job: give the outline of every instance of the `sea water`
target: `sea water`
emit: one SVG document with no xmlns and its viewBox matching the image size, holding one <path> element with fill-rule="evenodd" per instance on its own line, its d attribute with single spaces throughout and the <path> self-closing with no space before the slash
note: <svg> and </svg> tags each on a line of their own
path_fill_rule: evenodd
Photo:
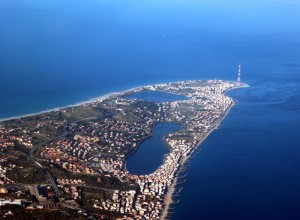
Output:
<svg viewBox="0 0 300 220">
<path fill-rule="evenodd" d="M 78 0 L 71 1 L 63 0 L 28 1 L 2 0 L 0 6 L 0 118 L 25 114 L 76 103 L 114 91 L 119 91 L 140 85 L 190 79 L 220 79 L 235 80 L 237 76 L 237 64 L 242 63 L 242 81 L 263 80 L 264 76 L 276 73 L 285 77 L 287 68 L 297 76 L 299 52 L 299 5 L 294 1 L 288 0 L 287 4 L 270 1 L 223 1 L 213 0 L 208 3 L 199 1 L 168 0 L 163 2 L 146 0 L 142 1 L 127 0 L 121 1 L 88 0 L 83 2 Z"/>
<path fill-rule="evenodd" d="M 284 1 L 266 0 L 225 1 L 215 0 L 205 2 L 193 0 L 139 1 L 134 0 L 114 1 L 95 0 L 79 1 L 54 0 L 34 1 L 1 0 L 0 5 L 0 118 L 15 116 L 67 105 L 82 101 L 114 91 L 119 91 L 141 85 L 171 81 L 197 79 L 215 79 L 235 80 L 237 76 L 237 64 L 242 63 L 242 80 L 252 87 L 228 92 L 235 100 L 236 104 L 222 124 L 199 148 L 198 152 L 186 169 L 188 174 L 175 209 L 172 219 L 218 219 L 300 219 L 300 198 L 299 191 L 300 179 L 299 153 L 300 97 L 300 0 L 288 0 Z"/>
<path fill-rule="evenodd" d="M 183 187 L 180 197 L 175 197 L 175 201 L 180 200 L 171 219 L 183 219 L 187 216 L 191 219 L 202 219 L 209 220 L 222 219 L 226 220 L 253 219 L 300 219 L 300 194 L 299 190 L 300 176 L 300 138 L 299 134 L 300 116 L 300 92 L 299 81 L 282 82 L 280 78 L 276 79 L 269 78 L 266 88 L 262 83 L 254 84 L 249 88 L 240 90 L 234 90 L 228 93 L 238 102 L 227 117 L 222 123 L 218 130 L 214 131 L 202 144 L 186 169 L 187 176 L 184 184 L 177 187 Z"/>
</svg>

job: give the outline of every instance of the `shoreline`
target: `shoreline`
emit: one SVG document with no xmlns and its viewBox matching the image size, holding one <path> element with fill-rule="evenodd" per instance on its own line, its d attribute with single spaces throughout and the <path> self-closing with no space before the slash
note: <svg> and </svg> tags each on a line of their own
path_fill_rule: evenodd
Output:
<svg viewBox="0 0 300 220">
<path fill-rule="evenodd" d="M 77 103 L 64 106 L 51 108 L 47 110 L 43 110 L 38 112 L 30 113 L 22 115 L 8 117 L 6 118 L 0 118 L 0 122 L 3 122 L 11 120 L 19 119 L 27 117 L 35 116 L 41 114 L 59 111 L 64 109 L 81 106 L 82 105 L 86 105 L 94 102 L 101 101 L 108 99 L 114 96 L 119 96 L 124 95 L 127 93 L 134 92 L 134 91 L 143 87 L 146 87 L 144 86 L 141 86 L 137 87 L 133 87 L 133 88 L 118 92 L 110 92 L 101 96 L 100 96 L 83 101 L 77 102 Z"/>
<path fill-rule="evenodd" d="M 227 116 L 232 108 L 236 103 L 231 97 L 231 100 L 225 108 L 220 109 L 219 117 L 216 117 L 207 128 L 207 129 L 203 131 L 203 136 L 201 135 L 199 141 L 190 146 L 190 149 L 179 156 L 177 162 L 177 167 L 172 171 L 173 173 L 171 179 L 169 176 L 169 186 L 165 192 L 161 192 L 164 194 L 163 201 L 163 207 L 161 211 L 160 219 L 166 220 L 170 213 L 169 209 L 171 205 L 175 202 L 173 197 L 177 187 L 178 183 L 178 173 L 181 173 L 181 169 L 192 156 L 195 152 L 214 130 L 216 130 Z M 88 100 L 63 107 L 55 108 L 35 113 L 19 116 L 1 119 L 0 118 L 0 122 L 3 122 L 16 119 L 20 119 L 34 116 L 47 113 L 60 111 L 62 110 L 79 106 L 86 106 L 93 103 L 99 103 L 107 99 L 113 99 L 124 98 L 129 95 L 133 93 L 137 93 L 144 90 L 156 90 L 152 87 L 154 87 L 161 84 L 154 84 L 152 85 L 140 86 L 129 89 L 119 92 L 114 92 L 108 93 L 102 96 L 94 98 Z M 250 87 L 246 84 L 242 83 L 241 84 L 235 83 L 234 86 L 229 87 L 222 91 L 223 95 L 229 91 L 235 89 Z M 153 127 L 152 129 L 152 134 L 148 137 L 144 138 L 141 142 L 149 138 L 153 135 Z M 129 154 L 129 156 L 133 154 L 138 148 L 139 144 L 138 144 L 135 150 Z M 175 83 L 187 82 L 191 80 L 181 81 Z M 231 81 L 219 80 L 226 83 Z M 124 163 L 125 167 L 126 167 L 126 162 Z M 161 83 L 164 84 L 170 84 L 168 83 Z M 196 81 L 202 81 L 201 79 Z M 173 81 L 169 83 L 174 83 Z M 176 205 L 179 201 L 175 203 Z"/>
<path fill-rule="evenodd" d="M 195 152 L 195 150 L 199 148 L 204 141 L 217 129 L 223 121 L 228 115 L 235 104 L 234 100 L 233 102 L 229 107 L 224 113 L 220 119 L 214 126 L 214 127 L 209 130 L 205 135 L 202 140 L 198 142 L 196 146 L 192 149 L 190 154 L 182 158 L 182 161 L 180 161 L 180 166 L 178 169 L 177 173 L 180 172 L 180 169 Z M 167 218 L 169 214 L 169 210 L 170 206 L 174 203 L 174 200 L 173 199 L 178 180 L 178 177 L 176 176 L 171 186 L 170 185 L 170 190 L 168 190 L 165 196 L 164 202 L 165 206 L 162 214 L 160 218 L 160 220 L 168 220 L 171 218 Z M 242 85 L 232 88 L 225 92 L 231 91 L 229 90 L 244 88 L 250 87 L 250 86 L 246 84 L 242 84 Z"/>
<path fill-rule="evenodd" d="M 101 99 L 105 99 L 108 98 L 114 94 L 116 93 L 108 93 L 108 94 L 98 97 L 90 99 L 86 101 L 84 101 L 69 105 L 60 107 L 55 107 L 47 110 L 43 110 L 38 112 L 25 114 L 23 115 L 14 116 L 6 118 L 0 118 L 0 122 L 3 122 L 11 120 L 24 118 L 27 117 L 35 116 L 41 114 L 53 112 L 59 111 L 68 108 L 76 107 L 78 106 L 88 104 Z"/>
<path fill-rule="evenodd" d="M 119 95 L 119 96 L 124 95 L 131 92 L 135 92 L 135 90 L 143 89 L 144 87 L 155 86 L 153 85 L 163 84 L 164 82 L 162 83 L 156 83 L 154 84 L 137 86 L 123 91 L 111 92 L 104 94 L 104 95 L 93 98 L 91 98 L 85 101 L 80 101 L 74 104 L 63 106 L 54 107 L 49 109 L 31 113 L 20 115 L 3 118 L 0 118 L 0 123 L 3 122 L 11 120 L 19 119 L 27 117 L 35 116 L 41 114 L 59 111 L 68 108 L 76 107 L 82 105 L 89 104 L 96 101 L 102 101 L 111 97 Z M 249 87 L 249 85 L 242 83 L 243 84 L 231 89 L 235 89 Z M 186 81 L 202 81 L 200 80 L 183 80 Z M 175 81 L 173 82 L 168 82 L 170 83 L 183 82 L 181 81 Z M 226 80 L 229 82 L 233 82 L 235 81 L 230 81 Z"/>
</svg>

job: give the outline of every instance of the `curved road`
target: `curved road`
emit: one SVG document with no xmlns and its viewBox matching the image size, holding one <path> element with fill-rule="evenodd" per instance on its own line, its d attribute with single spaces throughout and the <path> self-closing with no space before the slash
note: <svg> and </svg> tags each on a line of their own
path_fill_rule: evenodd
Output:
<svg viewBox="0 0 300 220">
<path fill-rule="evenodd" d="M 67 204 L 61 201 L 60 196 L 61 198 L 62 193 L 59 189 L 52 174 L 51 173 L 48 169 L 40 164 L 34 157 L 34 153 L 42 146 L 55 140 L 65 137 L 70 134 L 72 130 L 79 122 L 89 120 L 95 119 L 97 117 L 90 117 L 88 118 L 87 118 L 80 120 L 74 122 L 68 126 L 67 125 L 66 131 L 65 133 L 59 136 L 52 138 L 49 140 L 45 142 L 40 143 L 30 149 L 29 154 L 29 160 L 30 160 L 37 166 L 43 170 L 46 174 L 52 186 L 55 191 L 56 196 L 59 200 L 59 203 L 63 206 L 67 208 L 73 209 L 87 213 L 88 218 L 91 219 L 95 219 L 89 212 L 84 209 L 78 208 L 78 207 Z"/>
</svg>

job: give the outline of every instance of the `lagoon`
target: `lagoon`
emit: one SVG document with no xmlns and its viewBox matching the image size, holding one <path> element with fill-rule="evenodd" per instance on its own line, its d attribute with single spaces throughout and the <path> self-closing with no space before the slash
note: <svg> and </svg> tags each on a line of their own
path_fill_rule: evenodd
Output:
<svg viewBox="0 0 300 220">
<path fill-rule="evenodd" d="M 133 154 L 133 155 L 128 158 L 127 163 L 127 170 L 131 173 L 139 175 L 144 175 L 152 173 L 161 165 L 163 164 L 164 155 L 168 153 L 169 149 L 163 139 L 165 135 L 181 129 L 182 126 L 180 124 L 172 123 L 159 123 L 154 125 L 153 132 L 152 136 L 145 140 L 141 142 L 137 150 Z"/>
<path fill-rule="evenodd" d="M 154 172 L 159 166 L 163 164 L 164 155 L 168 153 L 169 149 L 163 139 L 168 134 L 181 129 L 182 125 L 175 123 L 158 123 L 153 126 L 153 131 L 152 136 L 142 141 L 135 152 L 128 158 L 127 163 L 127 170 L 131 173 L 141 175 L 149 174 Z M 186 100 L 187 97 L 180 95 L 173 94 L 159 91 L 145 91 L 141 92 L 135 93 L 127 97 L 133 99 L 140 99 L 148 101 L 157 102 L 168 102 L 180 100 Z"/>
</svg>

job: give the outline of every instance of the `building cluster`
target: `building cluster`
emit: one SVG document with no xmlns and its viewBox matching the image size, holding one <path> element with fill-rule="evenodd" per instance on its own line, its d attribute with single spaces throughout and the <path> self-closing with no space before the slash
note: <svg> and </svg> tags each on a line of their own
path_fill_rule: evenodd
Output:
<svg viewBox="0 0 300 220">
<path fill-rule="evenodd" d="M 94 170 L 89 167 L 86 163 L 75 156 L 71 154 L 67 154 L 69 153 L 65 151 L 71 150 L 66 147 L 70 144 L 66 141 L 58 141 L 53 143 L 57 143 L 56 147 L 55 148 L 51 147 L 46 147 L 40 154 L 40 155 L 44 160 L 44 161 L 49 163 L 58 165 L 62 168 L 71 172 L 76 173 L 84 173 L 91 174 L 95 173 Z"/>
<path fill-rule="evenodd" d="M 24 204 L 24 200 L 18 199 L 1 199 L 0 197 L 0 207 L 6 205 L 12 205 L 25 206 Z"/>
<path fill-rule="evenodd" d="M 81 194 L 82 188 L 80 187 L 70 185 L 66 185 L 62 187 L 62 189 L 64 193 L 64 198 L 68 197 L 74 201 L 74 200 L 81 199 Z"/>
<path fill-rule="evenodd" d="M 15 143 L 18 143 L 27 147 L 31 147 L 32 145 L 32 137 L 29 135 L 27 130 L 21 130 L 21 128 L 14 128 L 8 129 L 0 128 L 0 150 L 2 151 L 6 148 L 15 146 Z M 21 135 L 17 135 L 20 133 L 21 133 Z"/>
<path fill-rule="evenodd" d="M 223 92 L 238 85 L 233 82 L 215 81 L 189 81 L 154 85 L 142 87 L 138 90 L 152 90 L 163 91 L 188 97 L 188 99 L 161 103 L 139 103 L 139 100 L 127 100 L 124 95 L 105 102 L 102 106 L 117 114 L 98 120 L 88 120 L 72 126 L 68 136 L 55 139 L 42 148 L 38 155 L 47 163 L 55 165 L 74 173 L 78 173 L 114 176 L 123 182 L 131 179 L 139 186 L 139 190 L 114 190 L 109 198 L 94 200 L 93 208 L 101 210 L 115 212 L 125 215 L 127 219 L 159 219 L 164 211 L 166 194 L 173 185 L 179 168 L 186 160 L 211 129 L 216 127 L 232 104 L 233 100 L 225 96 Z M 182 130 L 167 135 L 164 140 L 170 149 L 169 153 L 165 156 L 163 164 L 154 172 L 148 175 L 132 175 L 126 169 L 125 160 L 138 146 L 140 142 L 151 135 L 153 125 L 158 122 L 177 122 L 183 125 Z M 35 131 L 22 128 L 12 128 L 20 130 L 8 131 L 0 127 L 0 149 L 13 146 L 16 141 L 27 147 L 32 146 L 32 135 Z M 58 186 L 64 193 L 64 199 L 80 200 L 82 186 L 86 185 L 84 181 L 79 179 L 57 179 Z M 0 182 L 4 179 L 6 168 L 0 167 Z M 49 126 L 49 120 L 39 122 L 38 127 Z M 93 101 L 92 106 L 97 109 L 99 102 Z M 63 124 L 53 122 L 57 129 Z"/>
<path fill-rule="evenodd" d="M 163 208 L 164 196 L 167 190 L 167 181 L 163 179 L 161 180 L 152 175 L 148 175 L 150 176 L 139 176 L 139 177 L 136 182 L 139 184 L 140 188 L 140 192 L 137 198 L 135 205 L 138 215 L 135 217 L 138 217 L 142 219 L 159 219 L 160 216 L 163 210 Z"/>
<path fill-rule="evenodd" d="M 4 151 L 4 149 L 10 147 L 14 147 L 15 145 L 13 141 L 12 140 L 4 139 L 0 138 L 0 151 Z"/>
<path fill-rule="evenodd" d="M 184 125 L 184 129 L 174 134 L 169 134 L 165 139 L 166 142 L 171 149 L 169 154 L 165 156 L 164 163 L 153 173 L 149 175 L 136 177 L 136 176 L 128 174 L 128 176 L 136 180 L 140 187 L 140 193 L 137 197 L 135 208 L 142 219 L 159 219 L 164 210 L 164 201 L 166 192 L 173 184 L 180 165 L 185 161 L 195 148 L 203 139 L 209 130 L 213 128 L 222 118 L 226 110 L 230 107 L 233 102 L 230 98 L 224 96 L 223 92 L 235 85 L 233 84 L 220 82 L 216 82 L 216 87 L 211 90 L 207 88 L 195 87 L 190 88 L 188 93 L 184 92 L 187 85 L 178 83 L 177 86 L 164 88 L 164 90 L 172 90 L 173 93 L 182 94 L 190 97 L 195 94 L 200 96 L 201 100 L 194 97 L 189 100 L 177 101 L 170 103 L 164 103 L 168 106 L 162 106 L 163 112 L 161 113 L 167 116 L 165 120 L 175 121 L 180 122 Z M 186 107 L 192 105 L 193 107 L 190 112 L 186 111 Z M 191 138 L 187 140 L 186 136 L 190 136 Z M 158 87 L 157 87 L 153 89 L 163 89 Z M 201 95 L 197 94 L 198 89 Z M 189 119 L 187 122 L 186 119 L 189 115 Z"/>
<path fill-rule="evenodd" d="M 233 102 L 230 98 L 224 96 L 224 92 L 235 84 L 219 82 L 215 82 L 213 88 L 211 85 L 201 86 L 196 85 L 189 87 L 184 83 L 180 83 L 171 86 L 167 84 L 151 87 L 152 90 L 162 90 L 191 97 L 190 99 L 158 104 L 158 110 L 154 121 L 153 117 L 146 114 L 147 110 L 139 107 L 132 111 L 140 117 L 144 118 L 148 125 L 161 121 L 175 121 L 184 124 L 184 129 L 175 133 L 167 135 L 165 141 L 171 149 L 170 153 L 165 156 L 164 162 L 154 173 L 144 176 L 133 175 L 123 169 L 123 162 L 126 154 L 124 154 L 124 146 L 128 149 L 136 146 L 139 140 L 150 135 L 151 131 L 149 127 L 135 122 L 131 123 L 119 120 L 111 119 L 105 119 L 102 123 L 96 122 L 85 123 L 79 127 L 80 134 L 75 135 L 73 140 L 62 145 L 62 142 L 58 142 L 54 145 L 61 151 L 75 158 L 83 160 L 86 162 L 92 161 L 95 167 L 106 173 L 110 173 L 116 176 L 121 180 L 132 179 L 139 185 L 139 192 L 117 191 L 113 193 L 112 198 L 95 202 L 94 207 L 99 209 L 132 215 L 134 219 L 159 219 L 164 210 L 164 201 L 166 193 L 173 183 L 177 172 L 180 166 L 188 157 L 203 139 L 209 130 L 213 128 L 221 120 L 223 115 Z M 96 148 L 101 151 L 97 154 L 88 152 L 91 150 L 95 152 Z M 59 148 L 59 146 L 63 146 L 66 150 Z M 126 115 L 126 111 L 121 111 Z M 86 155 L 91 155 L 91 157 L 86 157 Z M 43 157 L 49 158 L 49 155 Z M 190 135 L 189 139 L 185 138 Z M 190 82 L 191 85 L 195 82 Z"/>
<path fill-rule="evenodd" d="M 11 184 L 15 182 L 9 178 L 8 178 L 6 174 L 8 170 L 12 170 L 16 165 L 12 163 L 9 163 L 5 165 L 3 164 L 4 160 L 1 160 L 0 163 L 0 185 L 2 185 Z"/>
<path fill-rule="evenodd" d="M 117 170 L 122 170 L 125 156 L 134 150 L 137 146 L 138 142 L 149 136 L 151 131 L 150 125 L 133 122 L 126 122 L 118 120 L 106 119 L 102 122 L 89 122 L 79 126 L 72 138 L 64 138 L 48 144 L 40 154 L 41 157 L 47 162 L 58 165 L 63 168 L 71 172 L 94 174 L 106 172 L 113 173 Z"/>
<path fill-rule="evenodd" d="M 70 199 L 76 200 L 81 198 L 81 196 L 82 186 L 86 185 L 85 181 L 84 181 L 80 179 L 57 179 L 58 186 L 65 194 L 69 196 L 69 200 Z"/>
<path fill-rule="evenodd" d="M 100 122 L 91 122 L 84 125 L 80 126 L 78 131 L 85 136 L 98 137 L 99 139 L 96 143 L 97 149 L 99 151 L 99 155 L 102 159 L 106 154 L 108 158 L 112 156 L 123 158 L 130 152 L 137 142 L 149 135 L 151 131 L 151 127 L 149 125 L 135 122 L 129 122 L 111 118 L 107 118 Z"/>
<path fill-rule="evenodd" d="M 135 209 L 133 208 L 136 192 L 135 190 L 123 191 L 118 190 L 114 190 L 112 194 L 112 195 L 111 199 L 101 199 L 101 201 L 97 201 L 94 203 L 94 207 L 98 209 L 115 212 L 118 212 L 122 214 L 131 214 L 135 212 Z"/>
<path fill-rule="evenodd" d="M 36 144 L 34 140 L 37 140 L 42 137 L 45 141 L 53 135 L 60 134 L 62 129 L 63 131 L 66 126 L 66 120 L 58 120 L 57 117 L 61 112 L 53 111 L 54 112 L 45 113 L 38 115 L 27 116 L 26 118 L 13 119 L 8 121 L 0 126 L 0 150 L 2 146 L 13 147 L 17 145 L 27 148 L 32 148 Z M 66 112 L 68 110 L 61 110 L 62 112 Z"/>
</svg>

